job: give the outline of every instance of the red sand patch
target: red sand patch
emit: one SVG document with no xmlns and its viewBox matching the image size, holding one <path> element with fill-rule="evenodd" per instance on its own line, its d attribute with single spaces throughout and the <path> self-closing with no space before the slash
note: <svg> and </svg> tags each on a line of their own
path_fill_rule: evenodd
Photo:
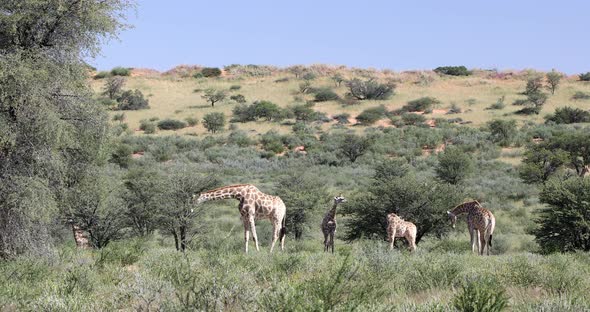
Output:
<svg viewBox="0 0 590 312">
<path fill-rule="evenodd" d="M 445 114 L 449 111 L 448 110 L 442 109 L 433 109 L 432 112 L 433 115 L 436 114 L 444 115 Z"/>
<path fill-rule="evenodd" d="M 422 151 L 424 156 L 428 156 L 434 153 L 435 154 L 437 154 L 444 151 L 446 148 L 446 144 L 443 143 L 435 148 L 436 149 L 431 149 L 424 147 Z"/>
<path fill-rule="evenodd" d="M 132 157 L 133 159 L 137 159 L 142 157 L 144 156 L 144 152 L 142 151 L 134 153 L 133 152 Z"/>
</svg>

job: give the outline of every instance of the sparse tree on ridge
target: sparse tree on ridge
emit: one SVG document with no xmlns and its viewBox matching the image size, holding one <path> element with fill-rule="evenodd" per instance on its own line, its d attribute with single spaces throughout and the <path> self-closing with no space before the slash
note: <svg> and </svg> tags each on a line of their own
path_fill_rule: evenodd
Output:
<svg viewBox="0 0 590 312">
<path fill-rule="evenodd" d="M 226 97 L 226 92 L 223 90 L 218 90 L 211 88 L 206 90 L 205 89 L 205 94 L 201 97 L 211 103 L 212 107 L 214 107 L 214 104 L 225 99 Z"/>
</svg>

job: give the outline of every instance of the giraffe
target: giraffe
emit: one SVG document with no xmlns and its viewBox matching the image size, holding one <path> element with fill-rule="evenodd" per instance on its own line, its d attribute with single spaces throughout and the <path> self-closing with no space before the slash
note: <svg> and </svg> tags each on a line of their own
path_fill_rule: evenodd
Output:
<svg viewBox="0 0 590 312">
<path fill-rule="evenodd" d="M 395 237 L 405 237 L 409 245 L 409 251 L 416 251 L 416 243 L 415 243 L 417 232 L 417 227 L 411 222 L 406 221 L 401 218 L 394 213 L 387 214 L 387 232 L 390 250 L 393 250 L 394 242 Z"/>
<path fill-rule="evenodd" d="M 451 223 L 454 229 L 457 220 L 457 216 L 461 214 L 467 213 L 467 222 L 471 240 L 472 252 L 475 252 L 475 245 L 478 244 L 478 254 L 483 255 L 487 245 L 487 255 L 489 255 L 492 244 L 492 237 L 495 226 L 495 216 L 487 209 L 483 208 L 478 201 L 469 201 L 461 204 L 455 207 L 450 211 L 446 211 L 451 221 Z"/>
<path fill-rule="evenodd" d="M 321 224 L 321 229 L 324 235 L 324 251 L 328 252 L 331 245 L 332 253 L 334 253 L 334 235 L 336 231 L 337 223 L 335 217 L 337 206 L 342 203 L 346 202 L 346 199 L 340 195 L 335 197 L 334 198 L 333 205 L 331 209 L 326 213 Z"/>
<path fill-rule="evenodd" d="M 270 251 L 273 251 L 277 239 L 280 239 L 281 250 L 284 250 L 284 241 L 286 230 L 285 226 L 286 208 L 280 197 L 266 194 L 260 191 L 256 186 L 249 184 L 238 184 L 223 187 L 203 192 L 199 196 L 193 195 L 197 205 L 207 201 L 234 198 L 239 200 L 239 209 L 242 222 L 244 226 L 245 252 L 248 252 L 249 233 L 251 232 L 254 243 L 257 251 L 259 250 L 258 240 L 255 225 L 255 219 L 270 219 L 273 227 L 273 236 Z"/>
<path fill-rule="evenodd" d="M 68 223 L 71 225 L 77 249 L 78 248 L 87 249 L 91 248 L 87 234 L 84 231 L 81 227 L 76 224 L 75 224 L 73 219 L 68 219 Z"/>
</svg>

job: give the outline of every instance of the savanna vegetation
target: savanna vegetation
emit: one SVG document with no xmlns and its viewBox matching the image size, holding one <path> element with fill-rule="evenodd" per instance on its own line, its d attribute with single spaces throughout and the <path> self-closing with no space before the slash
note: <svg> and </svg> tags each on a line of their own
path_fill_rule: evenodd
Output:
<svg viewBox="0 0 590 312">
<path fill-rule="evenodd" d="M 590 235 L 590 179 L 585 177 L 590 163 L 590 132 L 587 101 L 577 95 L 590 93 L 581 76 L 568 77 L 554 71 L 544 74 L 532 71 L 506 72 L 443 65 L 434 71 L 396 72 L 319 65 L 282 67 L 231 64 L 223 68 L 180 66 L 167 72 L 142 76 L 138 70 L 121 67 L 98 73 L 90 71 L 82 56 L 96 53 L 99 41 L 126 26 L 120 15 L 129 3 L 120 0 L 94 1 L 25 1 L 2 1 L 0 23 L 0 223 L 0 310 L 70 311 L 153 310 L 304 311 L 580 311 L 589 309 Z M 235 200 L 194 205 L 193 195 L 220 185 L 253 183 L 266 193 L 282 196 L 287 208 L 287 250 L 269 254 L 270 224 L 262 220 L 256 223 L 262 251 L 243 253 L 243 230 Z M 452 230 L 445 211 L 468 199 L 477 199 L 497 216 L 491 257 L 472 255 L 465 222 Z M 392 211 L 417 225 L 417 252 L 409 253 L 402 238 L 393 252 L 387 250 L 385 216 Z M 337 211 L 336 254 L 324 253 L 319 225 L 334 196 L 342 193 L 348 199 Z M 92 248 L 77 248 L 73 238 L 80 228 Z"/>
</svg>

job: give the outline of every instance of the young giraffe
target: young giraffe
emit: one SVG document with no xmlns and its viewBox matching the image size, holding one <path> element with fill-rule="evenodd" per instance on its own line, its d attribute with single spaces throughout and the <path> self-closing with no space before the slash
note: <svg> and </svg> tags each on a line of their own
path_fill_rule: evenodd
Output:
<svg viewBox="0 0 590 312">
<path fill-rule="evenodd" d="M 280 241 L 282 251 L 284 248 L 284 241 L 286 230 L 285 226 L 286 208 L 281 198 L 263 193 L 256 186 L 249 184 L 241 184 L 237 185 L 232 185 L 219 188 L 201 193 L 196 200 L 197 205 L 207 201 L 234 198 L 239 200 L 239 209 L 244 227 L 245 251 L 247 254 L 248 250 L 249 233 L 251 232 L 257 251 L 259 250 L 258 240 L 255 225 L 255 219 L 269 219 L 273 227 L 273 235 L 270 252 L 272 252 L 278 238 Z M 193 199 L 197 196 L 193 194 Z"/>
<path fill-rule="evenodd" d="M 417 227 L 411 222 L 406 221 L 401 218 L 394 213 L 387 214 L 387 230 L 389 245 L 390 250 L 393 250 L 394 242 L 395 237 L 405 237 L 409 245 L 409 251 L 416 251 L 416 243 L 415 243 L 417 232 Z"/>
<path fill-rule="evenodd" d="M 495 226 L 495 216 L 487 209 L 483 208 L 478 201 L 473 201 L 469 202 L 466 202 L 457 206 L 450 211 L 446 211 L 450 219 L 454 229 L 457 220 L 457 216 L 461 214 L 467 213 L 467 222 L 471 240 L 472 251 L 475 252 L 475 244 L 478 243 L 478 254 L 483 255 L 487 245 L 487 255 L 489 255 L 492 244 L 492 237 Z"/>
<path fill-rule="evenodd" d="M 336 231 L 337 225 L 335 218 L 336 210 L 337 206 L 342 203 L 346 202 L 346 199 L 342 195 L 334 197 L 333 207 L 326 213 L 321 224 L 321 228 L 324 235 L 324 252 L 328 252 L 331 245 L 332 253 L 334 253 L 334 236 Z"/>
</svg>

